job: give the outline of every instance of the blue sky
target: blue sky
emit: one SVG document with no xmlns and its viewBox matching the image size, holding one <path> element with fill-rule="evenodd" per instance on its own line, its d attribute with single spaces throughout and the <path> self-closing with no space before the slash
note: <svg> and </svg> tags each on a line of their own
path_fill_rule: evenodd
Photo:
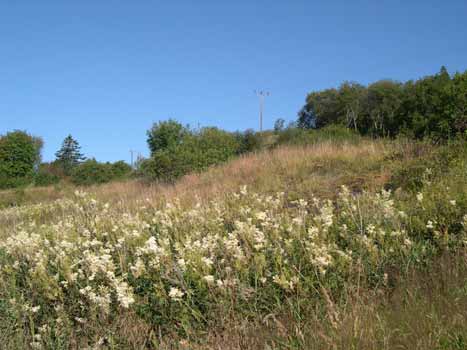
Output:
<svg viewBox="0 0 467 350">
<path fill-rule="evenodd" d="M 434 73 L 444 64 L 450 72 L 467 70 L 467 0 L 362 1 L 264 0 L 132 1 L 89 0 L 71 1 L 16 1 L 0 0 L 0 134 L 13 129 L 26 130 L 45 139 L 44 160 L 52 160 L 64 137 L 70 133 L 79 141 L 85 154 L 102 161 L 129 160 L 131 148 L 147 155 L 145 132 L 153 122 L 171 117 L 194 126 L 216 126 L 230 130 L 258 128 L 258 101 L 252 91 L 264 88 L 272 93 L 266 100 L 265 127 L 272 127 L 275 118 L 294 120 L 309 91 L 340 85 L 345 79 L 367 83 L 384 78 L 407 80 Z"/>
</svg>

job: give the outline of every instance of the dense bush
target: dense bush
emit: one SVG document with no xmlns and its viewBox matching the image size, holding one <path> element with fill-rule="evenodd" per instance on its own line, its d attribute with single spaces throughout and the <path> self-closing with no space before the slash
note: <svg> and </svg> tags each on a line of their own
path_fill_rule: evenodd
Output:
<svg viewBox="0 0 467 350">
<path fill-rule="evenodd" d="M 40 153 L 43 143 L 41 139 L 30 135 L 26 132 L 17 130 L 0 137 L 0 188 L 9 188 L 29 184 L 33 178 L 35 169 L 38 165 L 40 161 Z"/>
<path fill-rule="evenodd" d="M 151 129 L 147 131 L 147 142 L 152 155 L 158 151 L 170 148 L 173 148 L 181 144 L 186 136 L 190 136 L 191 132 L 188 127 L 185 127 L 181 124 L 174 120 L 170 119 L 166 121 L 161 121 L 153 125 Z"/>
<path fill-rule="evenodd" d="M 359 141 L 361 138 L 359 134 L 343 126 L 337 125 L 331 125 L 317 130 L 313 129 L 293 128 L 288 128 L 282 131 L 278 134 L 277 145 L 287 144 L 296 145 L 310 145 L 326 141 L 355 143 Z"/>
<path fill-rule="evenodd" d="M 61 167 L 54 163 L 42 163 L 35 174 L 34 179 L 34 184 L 37 186 L 46 186 L 55 184 L 59 182 L 63 176 L 63 171 Z"/>
<path fill-rule="evenodd" d="M 192 159 L 192 152 L 185 147 L 175 147 L 170 149 L 161 150 L 155 153 L 148 159 L 143 160 L 140 164 L 138 170 L 139 174 L 148 179 L 153 180 L 161 180 L 166 182 L 170 182 L 194 170 Z"/>
<path fill-rule="evenodd" d="M 239 153 L 240 148 L 240 144 L 236 135 L 216 128 L 204 128 L 199 131 L 183 130 L 183 138 L 179 138 L 182 132 L 176 126 L 175 122 L 170 121 L 170 129 L 172 132 L 175 128 L 175 133 L 158 133 L 168 125 L 163 122 L 160 123 L 149 132 L 152 136 L 159 135 L 148 141 L 151 150 L 155 150 L 152 154 L 150 158 L 144 161 L 140 164 L 139 171 L 142 175 L 151 179 L 156 179 L 170 182 L 185 174 L 195 171 L 201 171 L 212 165 L 219 164 L 226 161 L 230 158 Z M 154 148 L 154 139 L 159 139 L 157 143 L 158 147 Z M 167 138 L 167 134 L 172 135 Z M 164 148 L 159 146 L 164 144 Z"/>
<path fill-rule="evenodd" d="M 111 169 L 112 175 L 114 179 L 121 179 L 126 177 L 131 173 L 133 169 L 130 165 L 123 161 L 118 161 L 111 164 Z"/>
<path fill-rule="evenodd" d="M 235 133 L 235 136 L 239 145 L 238 154 L 241 154 L 256 151 L 261 149 L 262 144 L 261 135 L 253 130 L 249 129 L 243 132 L 239 132 Z"/>
<path fill-rule="evenodd" d="M 112 177 L 111 174 L 109 165 L 104 163 L 99 163 L 94 159 L 89 159 L 74 168 L 71 174 L 71 180 L 74 184 L 81 185 L 89 185 L 97 183 L 104 183 L 110 181 Z"/>
<path fill-rule="evenodd" d="M 200 132 L 196 134 L 186 143 L 186 147 L 190 149 L 196 150 L 193 154 L 195 161 L 194 166 L 196 170 L 201 170 L 213 165 L 221 163 L 226 161 L 233 156 L 238 153 L 240 146 L 234 134 L 212 127 L 208 128 L 203 128 Z"/>
<path fill-rule="evenodd" d="M 77 185 L 88 185 L 104 183 L 118 179 L 122 179 L 129 175 L 132 170 L 130 166 L 123 161 L 119 161 L 115 163 L 99 163 L 94 159 L 90 159 L 80 164 L 74 168 L 71 174 L 71 181 Z"/>
<path fill-rule="evenodd" d="M 459 164 L 467 164 L 467 141 L 461 138 L 457 138 L 446 144 L 433 149 L 426 147 L 427 142 L 420 142 L 418 145 L 419 152 L 424 152 L 423 156 L 418 156 L 398 168 L 393 170 L 391 177 L 387 184 L 387 188 L 394 190 L 401 188 L 407 191 L 414 192 L 421 191 L 424 186 L 435 181 L 439 181 L 445 176 L 448 171 L 454 171 L 454 169 L 463 169 Z M 462 177 L 464 175 L 460 174 L 458 176 Z"/>
</svg>

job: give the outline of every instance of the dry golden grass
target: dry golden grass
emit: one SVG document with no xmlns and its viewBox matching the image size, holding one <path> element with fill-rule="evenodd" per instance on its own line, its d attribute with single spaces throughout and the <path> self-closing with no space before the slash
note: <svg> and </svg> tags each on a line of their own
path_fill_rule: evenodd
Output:
<svg viewBox="0 0 467 350">
<path fill-rule="evenodd" d="M 10 206 L 21 205 L 25 203 L 32 204 L 52 201 L 61 198 L 65 195 L 66 190 L 62 187 L 46 186 L 48 187 L 29 187 L 25 189 L 14 189 L 4 190 L 0 191 L 0 208 Z"/>
<path fill-rule="evenodd" d="M 383 141 L 363 141 L 358 144 L 336 144 L 328 142 L 306 147 L 281 147 L 273 150 L 242 156 L 224 165 L 213 167 L 202 173 L 186 175 L 174 184 L 148 184 L 138 181 L 116 182 L 90 188 L 87 190 L 96 194 L 101 200 L 118 201 L 130 205 L 147 198 L 152 202 L 175 197 L 182 201 L 204 200 L 236 190 L 245 185 L 259 192 L 274 192 L 283 191 L 293 196 L 299 193 L 301 197 L 314 193 L 323 196 L 332 196 L 341 185 L 345 184 L 356 190 L 381 188 L 389 176 L 389 169 L 385 161 L 386 156 L 394 150 L 394 145 Z"/>
<path fill-rule="evenodd" d="M 236 190 L 245 185 L 259 192 L 275 192 L 284 191 L 290 196 L 306 197 L 311 194 L 332 197 L 340 186 L 345 184 L 355 191 L 380 189 L 390 175 L 392 162 L 388 161 L 388 156 L 398 150 L 402 157 L 398 162 L 402 162 L 416 155 L 416 145 L 409 143 L 364 140 L 356 144 L 326 142 L 308 146 L 284 146 L 271 150 L 267 150 L 242 156 L 222 165 L 213 167 L 202 173 L 189 174 L 178 180 L 175 184 L 157 183 L 149 183 L 138 180 L 118 181 L 84 188 L 85 191 L 95 194 L 99 199 L 123 205 L 128 208 L 139 206 L 141 201 L 148 199 L 154 203 L 164 199 L 179 198 L 182 202 L 191 203 L 197 200 L 205 200 Z M 20 205 L 27 203 L 46 203 L 72 194 L 76 188 L 72 185 L 62 184 L 56 186 L 0 191 L 0 206 Z"/>
<path fill-rule="evenodd" d="M 273 193 L 283 191 L 290 197 L 306 198 L 312 194 L 322 197 L 333 197 L 341 185 L 345 185 L 357 192 L 363 190 L 379 190 L 387 182 L 395 163 L 400 164 L 414 157 L 420 156 L 420 146 L 413 143 L 393 142 L 381 140 L 363 140 L 358 143 L 334 143 L 330 141 L 308 146 L 284 146 L 242 156 L 222 165 L 212 167 L 205 172 L 186 175 L 173 184 L 161 183 L 150 183 L 139 180 L 116 181 L 111 183 L 82 188 L 84 191 L 92 193 L 99 199 L 121 205 L 125 210 L 138 208 L 143 200 L 155 203 L 164 200 L 177 198 L 183 203 L 190 204 L 196 201 L 208 200 L 220 195 L 234 191 L 245 185 L 258 192 Z M 17 190 L 0 191 L 0 208 L 6 206 L 49 202 L 61 198 L 70 196 L 77 188 L 68 184 L 61 184 L 56 186 L 32 188 Z M 395 152 L 400 156 L 397 160 L 390 159 Z"/>
</svg>

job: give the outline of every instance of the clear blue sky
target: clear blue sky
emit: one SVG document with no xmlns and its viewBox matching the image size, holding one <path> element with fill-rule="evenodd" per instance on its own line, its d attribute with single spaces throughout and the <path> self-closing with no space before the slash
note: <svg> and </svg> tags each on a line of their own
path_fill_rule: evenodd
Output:
<svg viewBox="0 0 467 350">
<path fill-rule="evenodd" d="M 16 1 L 0 0 L 0 134 L 12 129 L 24 129 L 45 139 L 44 160 L 52 160 L 64 137 L 70 133 L 79 141 L 85 154 L 102 161 L 129 160 L 129 149 L 147 153 L 145 132 L 153 122 L 171 117 L 194 126 L 216 126 L 230 130 L 257 128 L 258 102 L 253 89 L 266 89 L 272 92 L 266 103 L 265 125 L 270 128 L 278 117 L 293 121 L 308 91 L 339 85 L 344 79 L 367 83 L 383 78 L 402 80 L 412 79 L 437 72 L 442 64 L 451 72 L 467 70 L 467 0 L 360 1 L 262 0 L 109 1 L 105 0 L 47 1 Z"/>
</svg>

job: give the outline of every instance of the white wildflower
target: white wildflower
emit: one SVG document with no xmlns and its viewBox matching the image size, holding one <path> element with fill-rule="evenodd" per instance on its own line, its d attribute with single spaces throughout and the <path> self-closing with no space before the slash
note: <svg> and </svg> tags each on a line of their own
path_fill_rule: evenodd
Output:
<svg viewBox="0 0 467 350">
<path fill-rule="evenodd" d="M 184 292 L 183 292 L 179 289 L 175 287 L 171 287 L 170 291 L 169 292 L 169 296 L 172 300 L 176 301 L 180 301 L 184 295 Z"/>
<path fill-rule="evenodd" d="M 118 282 L 120 283 L 116 283 L 115 288 L 117 296 L 117 299 L 122 307 L 127 308 L 132 304 L 135 302 L 135 301 L 131 287 L 125 282 Z"/>
<path fill-rule="evenodd" d="M 32 313 L 36 313 L 40 310 L 41 306 L 39 305 L 35 306 L 30 308 L 32 309 L 30 309 Z"/>
<path fill-rule="evenodd" d="M 211 258 L 207 257 L 202 257 L 202 261 L 206 266 L 211 267 L 213 264 L 213 260 Z"/>
<path fill-rule="evenodd" d="M 186 268 L 186 262 L 183 258 L 179 258 L 177 261 L 177 265 L 179 266 L 182 271 L 184 271 Z"/>
<path fill-rule="evenodd" d="M 423 200 L 423 193 L 419 192 L 420 193 L 417 193 L 416 197 L 418 202 L 422 202 Z"/>
<path fill-rule="evenodd" d="M 135 277 L 137 278 L 141 276 L 145 271 L 145 265 L 142 259 L 140 258 L 138 258 L 133 266 L 130 267 L 130 269 Z"/>
<path fill-rule="evenodd" d="M 215 280 L 213 275 L 207 275 L 203 277 L 204 280 L 209 284 L 210 284 L 214 283 L 214 279 Z"/>
<path fill-rule="evenodd" d="M 257 214 L 255 215 L 258 220 L 263 221 L 267 218 L 267 214 L 264 212 L 257 212 L 259 213 L 255 213 Z"/>
</svg>

